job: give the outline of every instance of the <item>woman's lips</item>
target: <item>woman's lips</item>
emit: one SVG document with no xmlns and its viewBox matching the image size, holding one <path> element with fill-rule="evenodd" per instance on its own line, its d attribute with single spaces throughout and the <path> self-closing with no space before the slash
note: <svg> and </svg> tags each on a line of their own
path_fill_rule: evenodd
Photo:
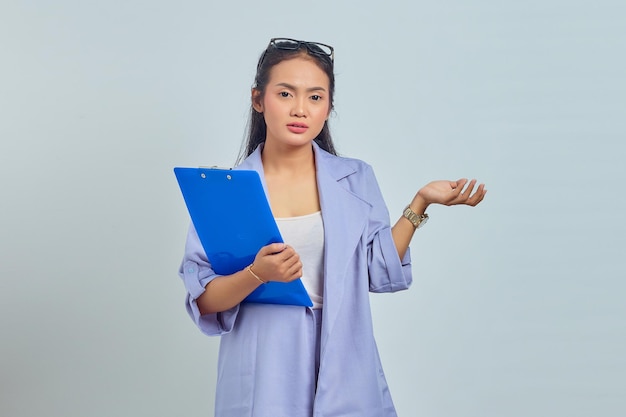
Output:
<svg viewBox="0 0 626 417">
<path fill-rule="evenodd" d="M 305 133 L 308 128 L 307 124 L 301 123 L 291 123 L 287 125 L 288 130 L 293 133 Z"/>
</svg>

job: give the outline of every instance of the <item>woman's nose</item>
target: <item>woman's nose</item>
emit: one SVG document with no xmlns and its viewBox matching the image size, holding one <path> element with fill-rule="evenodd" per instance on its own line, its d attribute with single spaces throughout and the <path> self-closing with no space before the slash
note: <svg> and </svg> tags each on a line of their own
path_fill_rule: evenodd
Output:
<svg viewBox="0 0 626 417">
<path fill-rule="evenodd" d="M 305 117 L 306 115 L 305 103 L 301 100 L 294 100 L 294 104 L 292 108 L 292 115 L 294 116 L 301 117 Z"/>
</svg>

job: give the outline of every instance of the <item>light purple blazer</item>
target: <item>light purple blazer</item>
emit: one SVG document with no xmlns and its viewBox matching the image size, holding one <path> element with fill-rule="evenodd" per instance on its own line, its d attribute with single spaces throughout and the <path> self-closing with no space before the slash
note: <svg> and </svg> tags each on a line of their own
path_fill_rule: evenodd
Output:
<svg viewBox="0 0 626 417">
<path fill-rule="evenodd" d="M 316 381 L 315 366 L 308 358 L 314 356 L 310 342 L 315 333 L 315 321 L 311 310 L 305 307 L 241 304 L 226 312 L 200 316 L 195 300 L 201 295 L 209 281 L 215 277 L 192 225 L 180 273 L 188 293 L 187 310 L 202 332 L 208 335 L 221 335 L 215 417 L 392 417 L 396 414 L 380 362 L 374 337 L 368 292 L 392 292 L 407 289 L 412 281 L 409 250 L 400 261 L 392 238 L 388 212 L 371 167 L 362 161 L 331 155 L 314 143 L 317 179 L 324 229 L 324 292 L 319 369 Z M 257 170 L 265 186 L 260 147 L 236 169 Z"/>
</svg>

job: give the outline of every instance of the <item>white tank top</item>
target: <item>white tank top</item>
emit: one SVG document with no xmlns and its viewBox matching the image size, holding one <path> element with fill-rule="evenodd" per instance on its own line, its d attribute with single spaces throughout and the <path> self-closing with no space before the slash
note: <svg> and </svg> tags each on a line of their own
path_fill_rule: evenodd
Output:
<svg viewBox="0 0 626 417">
<path fill-rule="evenodd" d="M 323 276 L 324 254 L 324 231 L 321 213 L 320 211 L 308 215 L 285 218 L 276 218 L 277 225 L 285 243 L 293 247 L 298 254 L 303 265 L 303 272 L 302 281 L 313 303 L 313 309 L 321 309 L 323 305 L 323 297 L 324 281 Z"/>
</svg>

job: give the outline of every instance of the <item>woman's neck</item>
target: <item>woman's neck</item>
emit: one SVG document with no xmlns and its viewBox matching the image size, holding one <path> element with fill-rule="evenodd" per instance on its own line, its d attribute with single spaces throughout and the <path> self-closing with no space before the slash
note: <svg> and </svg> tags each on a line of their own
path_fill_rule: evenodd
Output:
<svg viewBox="0 0 626 417">
<path fill-rule="evenodd" d="M 314 153 L 312 145 L 294 148 L 278 147 L 271 144 L 265 143 L 261 156 L 263 165 L 264 172 L 271 175 L 284 173 L 295 174 L 301 174 L 305 172 L 310 172 L 311 169 L 315 170 Z"/>
</svg>

